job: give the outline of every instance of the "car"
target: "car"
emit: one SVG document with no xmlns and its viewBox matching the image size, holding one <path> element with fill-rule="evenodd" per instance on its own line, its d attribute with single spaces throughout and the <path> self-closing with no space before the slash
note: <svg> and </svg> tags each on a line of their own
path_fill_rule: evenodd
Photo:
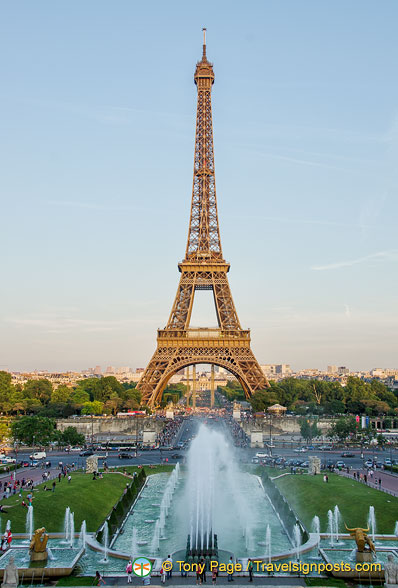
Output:
<svg viewBox="0 0 398 588">
<path fill-rule="evenodd" d="M 171 457 L 174 459 L 182 459 L 183 457 L 183 456 L 177 453 L 174 454 L 173 453 Z"/>
<path fill-rule="evenodd" d="M 309 461 L 304 461 L 301 463 L 301 467 L 308 468 L 309 466 Z"/>
<path fill-rule="evenodd" d="M 28 461 L 24 460 L 25 461 L 21 461 L 20 464 L 21 467 L 30 467 L 31 463 L 32 462 Z"/>
<path fill-rule="evenodd" d="M 371 468 L 373 467 L 373 463 L 371 459 L 370 461 L 369 459 L 364 462 L 364 466 L 367 468 Z"/>
<path fill-rule="evenodd" d="M 306 452 L 307 450 L 307 448 L 303 447 L 299 448 L 294 449 L 294 452 L 299 453 Z"/>
<path fill-rule="evenodd" d="M 84 457 L 86 457 L 94 455 L 94 452 L 92 450 L 88 449 L 87 450 L 81 451 L 79 454 L 79 456 Z"/>
<path fill-rule="evenodd" d="M 355 457 L 355 454 L 350 452 L 343 452 L 341 455 L 341 457 L 347 458 L 351 458 Z"/>
<path fill-rule="evenodd" d="M 11 464 L 16 463 L 16 459 L 15 458 L 7 457 L 3 457 L 1 461 L 6 464 Z"/>
<path fill-rule="evenodd" d="M 31 455 L 28 457 L 32 460 L 38 460 L 43 459 L 47 457 L 45 451 L 37 451 L 39 452 L 35 452 Z"/>
<path fill-rule="evenodd" d="M 319 447 L 319 449 L 322 451 L 328 451 L 332 450 L 332 446 L 330 445 L 324 445 Z"/>
<path fill-rule="evenodd" d="M 118 454 L 118 458 L 121 459 L 129 459 L 133 458 L 133 455 L 129 453 L 125 452 L 122 452 Z"/>
<path fill-rule="evenodd" d="M 342 468 L 345 468 L 346 466 L 344 462 L 340 460 L 335 463 L 335 467 L 340 468 L 338 469 Z"/>
<path fill-rule="evenodd" d="M 81 447 L 71 447 L 69 451 L 72 452 L 79 452 L 81 451 Z"/>
<path fill-rule="evenodd" d="M 251 461 L 253 462 L 251 463 L 257 464 L 259 463 L 259 459 L 255 457 L 253 457 Z"/>
<path fill-rule="evenodd" d="M 256 455 L 257 458 L 264 458 L 268 456 L 268 454 L 264 452 L 257 452 Z"/>
</svg>

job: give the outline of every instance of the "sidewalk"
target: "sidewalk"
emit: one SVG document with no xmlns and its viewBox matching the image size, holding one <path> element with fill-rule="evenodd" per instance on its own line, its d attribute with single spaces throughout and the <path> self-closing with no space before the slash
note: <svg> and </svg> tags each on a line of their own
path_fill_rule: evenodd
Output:
<svg viewBox="0 0 398 588">
<path fill-rule="evenodd" d="M 382 491 L 398 498 L 398 476 L 377 470 L 374 471 L 373 477 L 370 477 L 366 469 L 355 470 L 351 470 L 349 474 L 343 471 L 339 471 L 335 472 L 342 476 L 350 479 L 355 480 L 359 483 L 365 484 L 363 480 L 356 479 L 353 477 L 354 471 L 358 474 L 362 474 L 367 476 L 366 486 Z M 379 479 L 381 479 L 381 485 L 379 485 Z"/>
</svg>

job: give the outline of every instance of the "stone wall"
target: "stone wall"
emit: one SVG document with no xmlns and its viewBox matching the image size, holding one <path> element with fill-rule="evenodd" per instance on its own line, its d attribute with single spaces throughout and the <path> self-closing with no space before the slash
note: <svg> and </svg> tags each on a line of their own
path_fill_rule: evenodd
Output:
<svg viewBox="0 0 398 588">
<path fill-rule="evenodd" d="M 271 434 L 274 438 L 280 435 L 300 435 L 300 426 L 299 422 L 302 417 L 296 416 L 272 417 L 266 416 L 263 418 L 259 418 L 241 421 L 241 427 L 249 436 L 251 431 L 263 431 L 264 434 L 269 435 L 271 430 Z M 316 421 L 319 428 L 323 435 L 326 435 L 334 421 L 331 419 L 321 418 Z"/>
<path fill-rule="evenodd" d="M 161 432 L 164 426 L 164 421 L 151 417 L 140 418 L 132 417 L 78 417 L 80 418 L 62 419 L 58 419 L 56 425 L 57 429 L 61 431 L 70 426 L 74 426 L 78 432 L 86 436 L 97 435 L 117 435 L 131 435 L 135 436 L 137 429 L 139 433 L 145 430 Z"/>
</svg>

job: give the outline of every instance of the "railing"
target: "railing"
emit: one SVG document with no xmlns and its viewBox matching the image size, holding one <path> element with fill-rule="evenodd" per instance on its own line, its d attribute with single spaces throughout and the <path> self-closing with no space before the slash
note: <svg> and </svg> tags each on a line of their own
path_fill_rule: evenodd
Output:
<svg viewBox="0 0 398 588">
<path fill-rule="evenodd" d="M 224 339 L 228 338 L 241 339 L 250 339 L 250 330 L 245 330 L 208 328 L 191 328 L 193 329 L 181 330 L 176 330 L 158 329 L 158 338 L 178 338 L 201 339 Z"/>
</svg>

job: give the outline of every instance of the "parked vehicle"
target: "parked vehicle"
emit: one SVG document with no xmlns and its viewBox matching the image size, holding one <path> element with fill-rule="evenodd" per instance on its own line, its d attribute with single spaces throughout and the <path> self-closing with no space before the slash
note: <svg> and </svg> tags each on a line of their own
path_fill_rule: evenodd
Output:
<svg viewBox="0 0 398 588">
<path fill-rule="evenodd" d="M 88 450 L 81 451 L 79 454 L 79 456 L 83 457 L 87 457 L 95 454 L 94 453 L 91 449 L 90 449 L 86 449 Z"/>
<path fill-rule="evenodd" d="M 129 459 L 133 458 L 133 455 L 125 452 L 123 452 L 118 454 L 119 459 Z"/>
<path fill-rule="evenodd" d="M 355 454 L 350 452 L 343 452 L 341 455 L 341 457 L 347 458 L 351 458 L 355 457 Z"/>
</svg>

